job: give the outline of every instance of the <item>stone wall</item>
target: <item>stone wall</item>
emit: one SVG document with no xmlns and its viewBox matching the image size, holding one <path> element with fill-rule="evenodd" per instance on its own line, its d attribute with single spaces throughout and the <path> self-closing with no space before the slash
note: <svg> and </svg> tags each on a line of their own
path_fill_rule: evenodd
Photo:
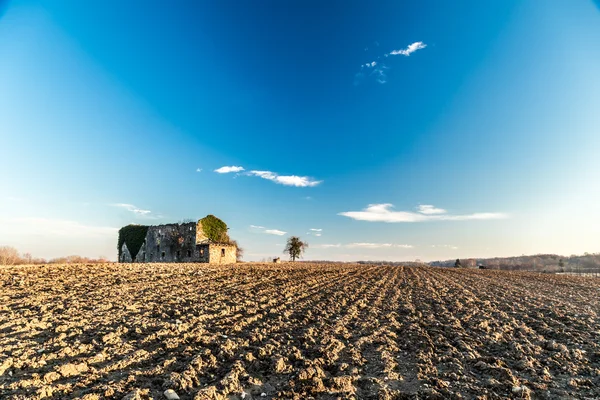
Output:
<svg viewBox="0 0 600 400">
<path fill-rule="evenodd" d="M 130 263 L 132 262 L 132 258 L 129 250 L 126 244 L 124 242 L 121 249 L 121 253 L 120 257 L 119 262 L 124 263 Z"/>
<path fill-rule="evenodd" d="M 144 263 L 195 262 L 217 264 L 232 264 L 236 262 L 236 245 L 210 243 L 202 231 L 198 233 L 197 229 L 202 226 L 193 222 L 182 224 L 170 224 L 148 227 L 146 238 L 135 258 L 135 262 Z M 130 253 L 124 243 L 120 262 L 132 262 Z"/>
<path fill-rule="evenodd" d="M 196 233 L 195 228 L 195 223 L 186 223 L 182 224 L 171 224 L 155 226 L 149 226 L 145 241 L 136 258 L 137 262 L 199 262 L 200 256 L 199 251 L 196 247 L 195 239 Z"/>
<path fill-rule="evenodd" d="M 236 264 L 236 246 L 224 244 L 210 244 L 209 247 L 210 254 L 209 263 L 214 264 Z"/>
</svg>

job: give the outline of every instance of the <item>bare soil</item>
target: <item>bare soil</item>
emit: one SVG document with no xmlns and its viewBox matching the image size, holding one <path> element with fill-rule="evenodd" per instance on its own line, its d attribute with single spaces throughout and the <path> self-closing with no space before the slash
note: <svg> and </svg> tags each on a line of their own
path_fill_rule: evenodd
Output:
<svg viewBox="0 0 600 400">
<path fill-rule="evenodd" d="M 405 399 L 600 398 L 600 279 L 505 271 L 351 265 L 303 264 L 212 266 L 197 264 L 103 264 L 0 268 L 0 399 L 165 399 L 164 390 L 173 389 L 181 399 Z"/>
</svg>

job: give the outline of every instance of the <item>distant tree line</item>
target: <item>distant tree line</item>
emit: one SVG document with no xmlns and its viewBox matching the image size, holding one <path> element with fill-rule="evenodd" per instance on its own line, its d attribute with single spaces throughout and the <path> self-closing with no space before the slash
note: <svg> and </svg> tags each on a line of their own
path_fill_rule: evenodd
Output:
<svg viewBox="0 0 600 400">
<path fill-rule="evenodd" d="M 600 253 L 586 253 L 583 255 L 578 255 L 564 256 L 552 254 L 541 254 L 525 256 L 486 258 L 466 258 L 460 260 L 463 267 L 471 267 L 475 268 L 479 265 L 483 265 L 491 269 L 515 270 L 545 272 L 554 273 L 600 273 Z M 430 262 L 429 265 L 439 267 L 455 267 L 456 259 Z"/>
<path fill-rule="evenodd" d="M 16 248 L 8 246 L 0 246 L 0 265 L 12 265 L 35 264 L 64 264 L 87 263 L 87 264 L 94 263 L 106 263 L 112 262 L 105 257 L 100 257 L 96 259 L 74 255 L 49 259 L 33 257 L 30 253 L 26 253 L 20 254 Z"/>
</svg>

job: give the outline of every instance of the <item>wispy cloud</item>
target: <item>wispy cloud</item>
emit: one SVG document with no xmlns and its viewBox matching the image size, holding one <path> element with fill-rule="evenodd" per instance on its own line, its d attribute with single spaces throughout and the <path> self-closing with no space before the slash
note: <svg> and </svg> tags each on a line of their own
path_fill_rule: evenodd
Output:
<svg viewBox="0 0 600 400">
<path fill-rule="evenodd" d="M 323 229 L 311 228 L 310 228 L 308 232 L 305 234 L 310 235 L 312 235 L 317 237 L 321 237 Z"/>
<path fill-rule="evenodd" d="M 390 51 L 389 55 L 400 55 L 409 56 L 414 52 L 418 50 L 426 48 L 427 46 L 426 44 L 420 41 L 419 42 L 415 42 L 411 44 L 404 49 Z"/>
<path fill-rule="evenodd" d="M 151 213 L 151 211 L 149 210 L 144 210 L 137 207 L 133 205 L 124 203 L 119 203 L 115 204 L 111 204 L 111 206 L 123 208 L 136 214 L 143 215 L 147 215 Z"/>
<path fill-rule="evenodd" d="M 23 198 L 15 196 L 9 196 L 11 195 L 3 197 L 3 199 L 14 202 L 19 202 L 24 200 Z"/>
<path fill-rule="evenodd" d="M 311 247 L 316 248 L 325 249 L 332 248 L 339 248 L 343 246 L 340 244 L 318 244 Z"/>
<path fill-rule="evenodd" d="M 229 173 L 235 173 L 240 172 L 245 170 L 243 167 L 239 166 L 224 166 L 214 170 L 214 172 L 222 174 Z"/>
<path fill-rule="evenodd" d="M 14 223 L 14 232 L 19 234 L 19 229 L 26 233 L 37 235 L 45 235 L 75 237 L 106 237 L 117 236 L 118 228 L 102 226 L 94 226 L 82 224 L 76 221 L 44 218 L 27 217 L 25 218 L 15 218 L 1 222 L 5 227 Z"/>
<path fill-rule="evenodd" d="M 409 249 L 414 247 L 413 245 L 405 244 L 380 243 L 355 243 L 341 244 L 318 244 L 313 246 L 313 248 L 327 249 L 330 248 L 341 248 L 356 249 L 354 248 L 363 249 L 371 249 L 394 248 L 402 248 Z"/>
<path fill-rule="evenodd" d="M 431 245 L 431 247 L 436 248 L 446 248 L 454 250 L 457 250 L 458 248 L 457 246 L 449 245 Z"/>
<path fill-rule="evenodd" d="M 250 228 L 255 232 L 259 232 L 261 233 L 274 235 L 281 236 L 285 235 L 287 232 L 276 229 L 268 229 L 263 226 L 255 225 L 250 225 Z"/>
<path fill-rule="evenodd" d="M 436 208 L 432 206 L 426 206 L 423 212 L 420 205 L 418 212 L 404 211 L 392 211 L 393 205 L 388 203 L 383 204 L 371 204 L 366 208 L 361 211 L 354 211 L 342 212 L 337 215 L 345 216 L 357 220 L 365 221 L 394 223 L 409 222 L 418 222 L 442 220 L 449 221 L 476 220 L 506 219 L 509 215 L 502 213 L 476 213 L 461 215 L 455 215 L 447 214 L 445 210 Z"/>
<path fill-rule="evenodd" d="M 246 175 L 252 176 L 256 176 L 264 179 L 269 180 L 275 183 L 288 186 L 303 187 L 313 187 L 319 185 L 322 181 L 315 180 L 309 177 L 304 176 L 288 175 L 290 176 L 283 175 L 279 175 L 271 171 L 265 171 L 253 170 L 246 173 Z"/>
<path fill-rule="evenodd" d="M 202 172 L 202 169 L 201 168 L 197 168 L 196 171 L 197 172 Z"/>
<path fill-rule="evenodd" d="M 234 173 L 242 173 L 242 175 L 259 177 L 273 182 L 280 185 L 300 187 L 313 187 L 322 183 L 322 180 L 316 180 L 308 176 L 288 175 L 281 175 L 275 172 L 264 170 L 253 170 L 243 173 L 242 172 L 246 170 L 240 166 L 224 166 L 213 171 L 221 174 Z"/>
<path fill-rule="evenodd" d="M 419 205 L 418 208 L 418 212 L 422 214 L 429 215 L 441 214 L 445 214 L 447 211 L 443 209 L 434 207 L 433 205 Z"/>
<path fill-rule="evenodd" d="M 413 245 L 403 244 L 380 243 L 351 243 L 344 246 L 350 248 L 378 249 L 383 248 L 413 248 Z"/>
<path fill-rule="evenodd" d="M 282 236 L 286 234 L 287 232 L 275 229 L 266 229 L 264 232 L 264 233 L 273 235 Z"/>
<path fill-rule="evenodd" d="M 160 219 L 164 217 L 159 214 L 155 214 L 149 210 L 139 208 L 135 205 L 124 203 L 117 203 L 115 204 L 110 204 L 110 206 L 121 208 L 126 210 L 132 213 L 138 217 L 142 219 Z"/>
<path fill-rule="evenodd" d="M 361 71 L 354 76 L 354 85 L 360 84 L 365 77 L 369 77 L 382 84 L 386 83 L 388 79 L 387 77 L 386 70 L 390 68 L 382 61 L 392 56 L 400 55 L 409 56 L 416 51 L 428 47 L 425 43 L 419 41 L 408 45 L 405 49 L 393 50 L 376 58 L 378 59 L 361 65 Z M 371 68 L 373 71 L 368 72 Z"/>
</svg>

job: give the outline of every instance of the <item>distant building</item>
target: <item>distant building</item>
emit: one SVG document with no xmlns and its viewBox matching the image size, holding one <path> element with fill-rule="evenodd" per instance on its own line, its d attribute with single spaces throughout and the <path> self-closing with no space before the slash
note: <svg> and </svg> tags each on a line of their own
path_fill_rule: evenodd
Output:
<svg viewBox="0 0 600 400">
<path fill-rule="evenodd" d="M 273 261 L 275 263 L 281 263 L 281 261 L 280 257 L 276 257 L 278 258 L 274 258 Z"/>
<path fill-rule="evenodd" d="M 211 241 L 204 233 L 201 222 L 193 223 L 169 224 L 153 226 L 140 226 L 132 225 L 122 228 L 136 233 L 129 233 L 125 239 L 118 239 L 123 241 L 119 249 L 119 262 L 126 263 L 134 262 L 139 263 L 192 263 L 231 264 L 236 263 L 236 254 L 237 248 L 234 244 Z"/>
</svg>

